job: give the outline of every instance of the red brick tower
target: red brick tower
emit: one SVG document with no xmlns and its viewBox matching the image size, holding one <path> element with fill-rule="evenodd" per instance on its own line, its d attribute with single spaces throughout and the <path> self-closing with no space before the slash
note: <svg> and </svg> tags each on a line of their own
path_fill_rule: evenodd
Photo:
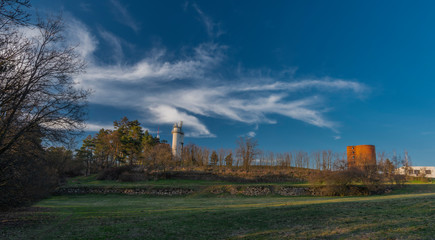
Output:
<svg viewBox="0 0 435 240">
<path fill-rule="evenodd" d="M 347 146 L 347 157 L 348 167 L 360 167 L 372 165 L 376 165 L 376 155 L 375 146 L 373 145 L 358 145 L 354 146 Z"/>
</svg>

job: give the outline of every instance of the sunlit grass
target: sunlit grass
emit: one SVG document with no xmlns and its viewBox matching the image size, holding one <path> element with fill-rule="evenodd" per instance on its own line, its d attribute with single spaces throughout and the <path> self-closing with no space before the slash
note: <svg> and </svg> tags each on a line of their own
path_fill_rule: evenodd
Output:
<svg viewBox="0 0 435 240">
<path fill-rule="evenodd" d="M 405 193 L 395 193 L 387 195 L 356 197 L 252 197 L 230 196 L 211 197 L 198 195 L 179 197 L 160 197 L 116 195 L 85 195 L 55 196 L 40 202 L 34 206 L 44 210 L 20 217 L 31 216 L 24 222 L 15 226 L 3 225 L 0 229 L 0 239 L 122 239 L 292 239 L 433 239 L 435 219 L 434 213 L 435 193 L 428 185 L 410 185 L 410 187 L 417 187 L 417 191 L 409 190 Z"/>
<path fill-rule="evenodd" d="M 417 184 L 413 182 L 386 195 L 355 197 L 284 197 L 275 195 L 258 197 L 204 194 L 200 192 L 195 194 L 181 197 L 164 197 L 117 195 L 84 195 L 54 196 L 33 206 L 43 211 L 23 212 L 15 217 L 16 224 L 0 223 L 0 239 L 121 239 L 226 239 L 337 239 L 432 239 L 435 234 L 434 220 L 435 184 Z M 95 180 L 95 176 L 77 178 L 70 181 L 67 186 L 130 187 L 144 186 L 163 187 L 209 187 L 217 185 L 237 185 L 232 183 L 219 181 L 164 180 L 129 183 Z"/>
</svg>

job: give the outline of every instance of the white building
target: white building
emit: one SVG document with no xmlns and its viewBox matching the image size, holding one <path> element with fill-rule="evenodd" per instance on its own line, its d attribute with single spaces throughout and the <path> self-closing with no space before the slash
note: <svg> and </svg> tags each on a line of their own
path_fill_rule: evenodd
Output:
<svg viewBox="0 0 435 240">
<path fill-rule="evenodd" d="M 183 122 L 181 120 L 180 123 L 177 124 L 177 123 L 174 124 L 172 132 L 171 132 L 173 136 L 172 147 L 172 152 L 174 157 L 181 157 L 184 141 L 184 133 L 182 130 L 182 126 Z"/>
<path fill-rule="evenodd" d="M 397 172 L 400 174 L 404 175 L 405 173 L 410 176 L 416 176 L 414 177 L 423 176 L 430 178 L 435 178 L 435 167 L 431 166 L 410 166 L 408 167 L 401 167 L 397 169 Z"/>
</svg>

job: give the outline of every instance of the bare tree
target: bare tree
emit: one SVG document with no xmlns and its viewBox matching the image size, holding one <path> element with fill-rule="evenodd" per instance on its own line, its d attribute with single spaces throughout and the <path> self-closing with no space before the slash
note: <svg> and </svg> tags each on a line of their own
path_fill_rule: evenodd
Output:
<svg viewBox="0 0 435 240">
<path fill-rule="evenodd" d="M 237 142 L 238 146 L 237 153 L 237 158 L 241 160 L 243 164 L 243 168 L 248 171 L 250 166 L 256 157 L 259 153 L 259 151 L 257 148 L 258 144 L 257 141 L 251 138 L 247 137 L 243 138 L 239 138 Z"/>
<path fill-rule="evenodd" d="M 347 156 L 346 152 L 345 152 L 341 154 L 341 158 L 339 153 L 336 153 L 336 157 L 333 165 L 333 169 L 337 171 L 343 171 L 347 169 L 348 168 L 347 163 Z"/>
<path fill-rule="evenodd" d="M 295 165 L 297 168 L 301 168 L 303 167 L 304 153 L 303 151 L 299 151 L 295 153 Z"/>
<path fill-rule="evenodd" d="M 203 147 L 201 152 L 202 154 L 201 158 L 202 160 L 202 164 L 203 166 L 207 166 L 209 165 L 210 151 L 208 148 L 204 147 Z"/>
<path fill-rule="evenodd" d="M 333 154 L 331 150 L 326 150 L 322 151 L 322 170 L 331 170 L 332 164 L 332 156 Z"/>
<path fill-rule="evenodd" d="M 40 131 L 45 138 L 51 141 L 64 141 L 76 130 L 81 129 L 84 118 L 84 105 L 89 92 L 76 88 L 72 79 L 73 75 L 82 72 L 85 66 L 83 61 L 72 47 L 66 45 L 62 33 L 63 26 L 60 17 L 55 19 L 41 20 L 34 26 L 19 27 L 10 25 L 8 29 L 3 27 L 0 37 L 0 142 L 0 156 L 16 145 L 23 136 L 33 131 Z M 23 31 L 31 28 L 39 33 L 34 36 L 26 36 Z M 7 20 L 1 19 L 3 24 Z"/>
<path fill-rule="evenodd" d="M 303 152 L 303 166 L 307 168 L 307 169 L 310 168 L 310 157 L 308 153 L 309 152 Z"/>
<path fill-rule="evenodd" d="M 265 154 L 265 152 L 263 151 L 259 151 L 258 157 L 259 161 L 259 165 L 262 166 L 266 165 L 265 164 L 266 159 Z"/>
<path fill-rule="evenodd" d="M 340 168 L 342 164 L 341 158 L 340 157 L 340 153 L 333 153 L 333 161 L 331 166 L 332 170 L 340 170 Z"/>
<path fill-rule="evenodd" d="M 194 160 L 194 165 L 201 166 L 203 166 L 203 162 L 202 159 L 203 155 L 202 152 L 202 148 L 198 146 L 194 145 L 192 145 L 192 153 Z"/>
<path fill-rule="evenodd" d="M 272 151 L 267 155 L 269 155 L 268 158 L 268 164 L 266 165 L 270 166 L 274 166 L 273 165 L 275 161 L 275 157 L 273 152 Z"/>
<path fill-rule="evenodd" d="M 158 144 L 153 147 L 154 156 L 159 167 L 165 171 L 169 168 L 173 167 L 175 163 L 175 162 L 172 157 L 172 153 L 171 146 L 168 144 Z"/>
<path fill-rule="evenodd" d="M 385 161 L 387 157 L 386 158 L 386 154 L 383 150 L 383 152 L 378 152 L 377 155 L 377 159 L 380 164 L 381 164 Z"/>
<path fill-rule="evenodd" d="M 226 153 L 225 149 L 221 148 L 220 148 L 217 153 L 218 155 L 218 161 L 219 169 L 220 171 L 223 165 L 224 161 L 224 159 L 226 154 L 224 153 Z"/>
<path fill-rule="evenodd" d="M 60 141 L 67 144 L 74 131 L 81 128 L 84 117 L 83 108 L 88 92 L 75 88 L 72 79 L 73 75 L 80 72 L 84 69 L 84 64 L 73 48 L 68 46 L 62 37 L 62 22 L 60 18 L 32 21 L 28 12 L 30 5 L 28 0 L 0 0 L 0 188 L 1 196 L 0 204 L 7 203 L 11 206 L 22 201 L 40 197 L 43 192 L 50 191 L 57 183 L 57 171 L 61 168 L 53 169 L 60 159 L 58 154 L 50 155 L 48 150 L 43 149 L 42 141 Z M 92 153 L 93 148 L 87 150 L 89 160 L 93 159 Z M 86 171 L 91 173 L 92 161 Z"/>
<path fill-rule="evenodd" d="M 313 152 L 313 156 L 315 164 L 315 169 L 320 170 L 321 168 L 321 152 L 319 151 L 315 151 L 317 152 Z"/>
<path fill-rule="evenodd" d="M 277 165 L 282 166 L 280 167 L 285 167 L 285 159 L 284 154 L 281 153 L 277 153 L 276 155 Z"/>
<path fill-rule="evenodd" d="M 404 153 L 404 157 L 403 162 L 402 160 L 404 166 L 412 166 L 411 159 L 409 155 L 408 156 L 408 152 L 405 148 Z"/>
<path fill-rule="evenodd" d="M 26 11 L 30 6 L 29 0 L 0 0 L 0 29 L 3 33 L 7 31 L 12 27 L 19 25 L 29 25 L 29 19 L 30 15 Z"/>
<path fill-rule="evenodd" d="M 181 156 L 182 162 L 182 166 L 185 167 L 191 167 L 193 165 L 194 159 L 191 147 L 192 147 L 192 144 L 186 144 L 188 145 L 184 145 L 182 151 L 182 158 Z"/>
<path fill-rule="evenodd" d="M 286 152 L 285 155 L 285 163 L 286 167 L 290 167 L 292 163 L 292 154 L 288 152 Z"/>
</svg>

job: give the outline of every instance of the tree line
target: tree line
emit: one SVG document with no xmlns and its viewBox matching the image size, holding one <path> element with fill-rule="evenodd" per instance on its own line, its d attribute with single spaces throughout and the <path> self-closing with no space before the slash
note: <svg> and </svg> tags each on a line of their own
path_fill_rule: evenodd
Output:
<svg viewBox="0 0 435 240">
<path fill-rule="evenodd" d="M 260 150 L 257 142 L 254 138 L 242 137 L 237 140 L 235 149 L 222 149 L 215 150 L 205 147 L 201 147 L 191 143 L 183 146 L 181 156 L 174 157 L 170 145 L 151 135 L 141 127 L 137 120 L 130 121 L 125 117 L 119 121 L 114 121 L 114 130 L 101 129 L 96 135 L 87 137 L 75 156 L 76 161 L 84 163 L 85 171 L 81 172 L 87 175 L 99 172 L 98 179 L 105 180 L 137 181 L 141 180 L 165 178 L 226 180 L 247 182 L 252 181 L 274 182 L 279 181 L 308 181 L 314 186 L 318 185 L 322 186 L 319 192 L 323 195 L 354 195 L 382 193 L 388 190 L 391 185 L 396 184 L 402 185 L 405 180 L 404 176 L 397 174 L 396 170 L 400 165 L 409 166 L 410 160 L 406 150 L 403 158 L 396 153 L 388 154 L 380 151 L 377 155 L 377 165 L 348 166 L 346 153 L 335 153 L 330 150 L 315 151 L 310 153 L 305 151 L 295 151 L 280 153 Z"/>
<path fill-rule="evenodd" d="M 205 147 L 198 146 L 192 143 L 184 145 L 180 157 L 172 156 L 171 147 L 166 141 L 162 141 L 142 128 L 137 120 L 131 121 L 125 117 L 119 121 L 115 121 L 113 130 L 107 129 L 102 129 L 93 136 L 89 136 L 83 140 L 82 146 L 77 150 L 76 159 L 83 162 L 86 167 L 85 175 L 95 173 L 108 168 L 126 165 L 135 165 L 154 170 L 185 169 L 193 169 L 208 168 L 217 170 L 234 169 L 248 171 L 255 166 L 269 167 L 273 169 L 286 168 L 302 168 L 331 171 L 347 169 L 347 159 L 346 152 L 338 153 L 328 150 L 315 151 L 310 153 L 305 151 L 293 151 L 281 153 L 260 150 L 256 139 L 246 137 L 242 137 L 237 140 L 235 149 L 225 149 L 221 148 L 216 150 Z M 380 166 L 386 165 L 390 168 L 395 169 L 410 162 L 407 152 L 402 156 L 395 153 L 390 154 L 378 152 L 378 162 Z"/>
</svg>

